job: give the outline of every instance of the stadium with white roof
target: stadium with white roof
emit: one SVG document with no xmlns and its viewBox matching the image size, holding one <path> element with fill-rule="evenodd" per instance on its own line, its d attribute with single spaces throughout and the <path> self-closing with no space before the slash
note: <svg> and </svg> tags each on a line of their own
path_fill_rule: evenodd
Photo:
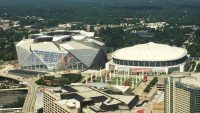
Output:
<svg viewBox="0 0 200 113">
<path fill-rule="evenodd" d="M 116 70 L 125 69 L 129 69 L 133 72 L 138 72 L 142 71 L 149 72 L 168 73 L 175 71 L 183 72 L 184 71 L 189 67 L 189 61 L 187 53 L 187 50 L 183 48 L 175 47 L 163 44 L 159 44 L 151 42 L 148 42 L 150 43 L 135 45 L 135 46 L 123 48 L 116 51 L 112 54 L 112 60 L 106 64 L 106 68 L 109 70 Z"/>
<path fill-rule="evenodd" d="M 98 41 L 99 38 L 94 37 L 94 33 L 92 32 L 78 31 L 66 31 L 62 30 L 64 31 L 55 31 L 46 33 L 36 34 L 32 34 L 29 39 L 24 39 L 20 41 L 20 42 L 16 44 L 16 48 L 19 64 L 22 70 L 23 69 L 33 70 L 44 71 L 65 70 L 80 70 L 93 69 L 97 69 L 105 67 L 105 63 L 107 59 L 106 54 L 107 54 L 106 49 L 106 45 L 100 41 Z"/>
</svg>

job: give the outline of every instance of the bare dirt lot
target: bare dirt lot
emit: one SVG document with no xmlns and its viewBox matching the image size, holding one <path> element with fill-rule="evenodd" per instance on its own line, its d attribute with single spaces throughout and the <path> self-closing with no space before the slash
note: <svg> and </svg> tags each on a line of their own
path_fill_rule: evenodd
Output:
<svg viewBox="0 0 200 113">
<path fill-rule="evenodd" d="M 19 97 L 25 97 L 27 92 L 25 91 L 0 91 L 0 105 L 11 104 L 11 103 L 15 103 Z"/>
</svg>

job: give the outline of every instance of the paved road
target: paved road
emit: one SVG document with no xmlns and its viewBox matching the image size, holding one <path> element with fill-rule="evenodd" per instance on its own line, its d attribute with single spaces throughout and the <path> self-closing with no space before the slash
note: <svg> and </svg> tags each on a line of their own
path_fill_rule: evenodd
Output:
<svg viewBox="0 0 200 113">
<path fill-rule="evenodd" d="M 0 111 L 11 111 L 22 110 L 22 108 L 7 108 L 3 109 L 0 109 Z"/>
<path fill-rule="evenodd" d="M 2 91 L 15 91 L 18 90 L 16 91 L 23 90 L 27 90 L 29 88 L 15 88 L 11 89 L 0 89 L 0 93 Z"/>
<path fill-rule="evenodd" d="M 28 93 L 26 97 L 25 102 L 22 109 L 22 112 L 27 113 L 34 113 L 35 111 L 34 106 L 35 108 L 36 97 L 37 99 L 38 86 L 33 82 L 32 81 L 25 78 L 21 77 L 15 75 L 7 74 L 1 71 L 0 74 L 0 76 L 9 78 L 24 82 L 26 82 L 28 87 Z"/>
</svg>

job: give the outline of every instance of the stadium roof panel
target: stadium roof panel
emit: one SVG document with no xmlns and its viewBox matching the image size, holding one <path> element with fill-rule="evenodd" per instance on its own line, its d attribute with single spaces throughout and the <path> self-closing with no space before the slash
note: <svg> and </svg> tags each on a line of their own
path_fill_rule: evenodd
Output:
<svg viewBox="0 0 200 113">
<path fill-rule="evenodd" d="M 71 41 L 66 43 L 68 44 L 68 45 L 74 49 L 95 49 L 91 47 L 86 45 L 87 44 L 80 43 L 75 41 Z M 71 49 L 66 48 L 69 50 Z"/>
<path fill-rule="evenodd" d="M 53 37 L 53 41 L 58 41 L 66 38 L 70 38 L 72 36 L 70 35 L 63 35 L 61 36 L 55 36 Z"/>
<path fill-rule="evenodd" d="M 16 44 L 18 45 L 15 46 L 19 46 L 23 48 L 24 49 L 29 51 L 30 50 L 30 46 L 33 42 L 33 39 L 25 39 L 27 40 L 23 40 Z"/>
<path fill-rule="evenodd" d="M 69 52 L 75 56 L 83 63 L 89 67 L 90 67 L 97 54 L 99 51 L 99 50 L 85 49 L 80 50 L 79 48 L 79 50 L 75 49 L 73 50 L 69 50 Z"/>
<path fill-rule="evenodd" d="M 41 42 L 39 43 L 33 43 L 31 44 L 31 48 L 34 52 L 34 50 L 41 51 L 53 52 L 60 53 L 60 50 L 59 49 L 54 43 L 50 42 Z"/>
</svg>

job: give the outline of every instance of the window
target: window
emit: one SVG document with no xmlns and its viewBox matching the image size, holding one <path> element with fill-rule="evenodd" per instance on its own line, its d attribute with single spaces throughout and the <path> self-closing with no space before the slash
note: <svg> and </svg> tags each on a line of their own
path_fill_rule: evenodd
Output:
<svg viewBox="0 0 200 113">
<path fill-rule="evenodd" d="M 155 62 L 150 62 L 150 67 L 155 67 Z"/>
<path fill-rule="evenodd" d="M 156 66 L 159 67 L 160 66 L 160 62 L 156 62 Z"/>
<path fill-rule="evenodd" d="M 134 66 L 140 66 L 138 64 L 140 63 L 138 61 L 134 61 Z"/>
<path fill-rule="evenodd" d="M 115 61 L 117 62 L 115 63 L 120 64 L 120 61 L 118 60 Z"/>
<path fill-rule="evenodd" d="M 128 61 L 124 60 L 124 65 L 128 65 Z"/>
<path fill-rule="evenodd" d="M 150 62 L 146 61 L 144 62 L 146 67 L 149 67 L 149 63 Z"/>
<path fill-rule="evenodd" d="M 123 60 L 118 60 L 120 61 L 120 65 L 123 65 Z"/>
<path fill-rule="evenodd" d="M 134 62 L 133 61 L 129 61 L 129 66 L 134 66 Z"/>
<path fill-rule="evenodd" d="M 166 62 L 162 61 L 164 62 L 161 62 L 161 66 L 166 66 Z"/>
<path fill-rule="evenodd" d="M 144 62 L 142 61 L 140 61 L 139 64 L 139 66 L 144 66 Z"/>
</svg>

